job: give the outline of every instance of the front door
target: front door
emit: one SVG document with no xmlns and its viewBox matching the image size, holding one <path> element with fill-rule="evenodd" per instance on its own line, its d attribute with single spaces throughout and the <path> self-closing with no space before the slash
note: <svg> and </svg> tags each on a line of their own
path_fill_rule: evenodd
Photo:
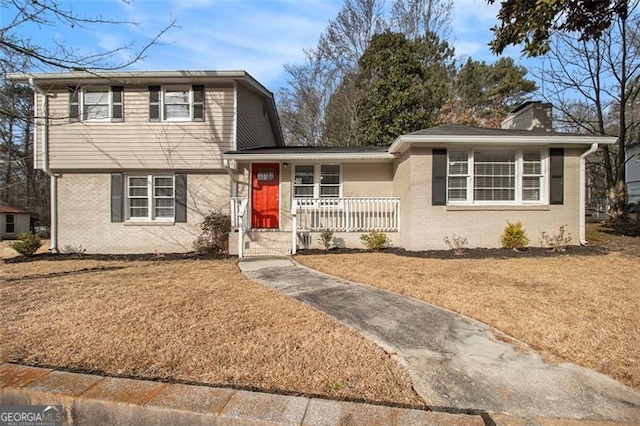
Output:
<svg viewBox="0 0 640 426">
<path fill-rule="evenodd" d="M 252 168 L 252 228 L 279 228 L 279 164 L 275 163 L 253 163 Z"/>
</svg>

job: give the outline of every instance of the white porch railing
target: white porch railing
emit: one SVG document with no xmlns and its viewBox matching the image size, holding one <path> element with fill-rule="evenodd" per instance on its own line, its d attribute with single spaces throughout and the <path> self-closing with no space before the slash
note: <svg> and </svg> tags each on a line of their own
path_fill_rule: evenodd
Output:
<svg viewBox="0 0 640 426">
<path fill-rule="evenodd" d="M 298 230 L 315 231 L 321 231 L 327 229 L 338 232 L 359 232 L 363 231 L 396 232 L 399 227 L 399 206 L 400 202 L 398 198 L 368 198 L 341 198 L 297 199 L 293 201 L 293 209 L 296 213 Z"/>
<path fill-rule="evenodd" d="M 246 197 L 230 197 L 230 206 L 231 228 L 233 231 L 238 230 L 239 226 L 239 214 L 241 206 L 244 200 L 248 202 L 248 199 Z"/>
<path fill-rule="evenodd" d="M 240 197 L 232 197 L 230 201 L 231 219 L 232 230 L 236 230 L 238 233 L 238 257 L 242 259 L 244 248 L 244 233 L 249 227 L 250 218 L 245 218 L 248 204 L 248 198 Z"/>
</svg>

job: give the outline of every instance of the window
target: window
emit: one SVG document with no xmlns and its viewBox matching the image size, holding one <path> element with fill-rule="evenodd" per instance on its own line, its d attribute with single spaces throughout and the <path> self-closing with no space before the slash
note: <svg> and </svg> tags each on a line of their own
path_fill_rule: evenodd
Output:
<svg viewBox="0 0 640 426">
<path fill-rule="evenodd" d="M 545 202 L 544 183 L 545 176 L 544 169 L 545 162 L 543 152 L 539 150 L 461 150 L 448 152 L 447 171 L 447 203 L 458 204 L 500 204 L 541 203 Z"/>
<path fill-rule="evenodd" d="M 15 215 L 13 214 L 6 214 L 5 217 L 5 233 L 7 234 L 11 234 L 15 233 Z"/>
<path fill-rule="evenodd" d="M 321 165 L 320 180 L 320 198 L 340 198 L 340 165 Z"/>
<path fill-rule="evenodd" d="M 175 215 L 175 184 L 173 176 L 148 176 L 127 176 L 127 189 L 128 213 L 127 218 L 130 220 L 173 220 Z"/>
<path fill-rule="evenodd" d="M 69 87 L 69 121 L 77 121 L 81 120 L 86 121 L 123 121 L 123 89 L 121 86 L 101 87 L 92 87 L 83 88 L 73 87 Z"/>
<path fill-rule="evenodd" d="M 339 198 L 341 194 L 341 184 L 342 182 L 340 165 L 296 165 L 294 168 L 293 185 L 294 190 L 293 193 L 294 198 Z"/>
<path fill-rule="evenodd" d="M 315 173 L 313 165 L 295 165 L 294 182 L 294 198 L 314 198 L 314 190 L 315 186 L 314 181 Z"/>
<path fill-rule="evenodd" d="M 161 121 L 204 121 L 204 86 L 169 86 L 162 88 L 159 86 L 149 86 L 149 121 L 156 122 Z"/>
</svg>

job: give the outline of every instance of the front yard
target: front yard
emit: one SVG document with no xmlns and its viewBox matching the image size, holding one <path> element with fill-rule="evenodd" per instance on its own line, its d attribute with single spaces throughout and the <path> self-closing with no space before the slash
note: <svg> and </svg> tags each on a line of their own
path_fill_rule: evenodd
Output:
<svg viewBox="0 0 640 426">
<path fill-rule="evenodd" d="M 376 345 L 327 316 L 299 302 L 289 299 L 248 280 L 240 272 L 233 260 L 128 261 L 62 260 L 1 264 L 0 285 L 0 351 L 3 360 L 31 365 L 41 365 L 120 376 L 146 378 L 326 396 L 331 397 L 421 406 L 421 401 L 412 389 L 408 375 Z"/>
<path fill-rule="evenodd" d="M 481 321 L 528 344 L 545 355 L 550 361 L 571 361 L 606 374 L 636 389 L 640 389 L 640 284 L 638 277 L 640 238 L 613 236 L 591 229 L 589 239 L 596 243 L 609 246 L 614 251 L 605 255 L 580 256 L 568 254 L 551 258 L 469 259 L 446 260 L 404 257 L 389 253 L 372 253 L 298 256 L 296 260 L 310 267 L 353 281 L 365 283 L 426 301 Z"/>
</svg>

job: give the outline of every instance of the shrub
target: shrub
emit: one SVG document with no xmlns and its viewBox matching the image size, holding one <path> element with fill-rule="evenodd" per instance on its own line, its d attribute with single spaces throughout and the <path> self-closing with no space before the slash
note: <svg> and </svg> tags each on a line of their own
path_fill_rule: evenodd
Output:
<svg viewBox="0 0 640 426">
<path fill-rule="evenodd" d="M 507 221 L 507 226 L 501 236 L 502 248 L 517 250 L 521 249 L 525 247 L 529 244 L 529 240 L 526 235 L 526 233 L 522 226 L 521 222 L 512 223 Z"/>
<path fill-rule="evenodd" d="M 570 233 L 567 232 L 565 237 L 565 230 L 566 224 L 559 227 L 559 232 L 556 234 L 548 235 L 545 231 L 541 232 L 539 240 L 541 247 L 548 248 L 554 251 L 565 251 L 567 247 L 571 243 L 572 239 Z"/>
<path fill-rule="evenodd" d="M 231 223 L 230 216 L 219 211 L 213 211 L 206 216 L 200 226 L 202 230 L 201 234 L 194 242 L 193 247 L 197 254 L 209 254 L 222 255 L 228 253 L 228 245 L 229 235 L 231 231 Z"/>
<path fill-rule="evenodd" d="M 444 243 L 449 247 L 449 249 L 453 250 L 456 255 L 460 255 L 463 254 L 465 247 L 468 243 L 467 237 L 463 237 L 452 234 L 452 236 L 445 235 L 443 239 Z"/>
<path fill-rule="evenodd" d="M 372 250 L 376 251 L 380 250 L 387 244 L 388 240 L 386 234 L 375 231 L 372 231 L 368 234 L 362 234 L 360 237 L 361 242 L 368 250 Z"/>
<path fill-rule="evenodd" d="M 325 250 L 329 250 L 333 244 L 333 239 L 334 233 L 333 231 L 328 229 L 324 229 L 320 234 L 319 238 L 318 239 L 318 243 L 322 244 Z"/>
<path fill-rule="evenodd" d="M 17 241 L 10 244 L 10 247 L 17 251 L 19 253 L 24 256 L 31 256 L 40 248 L 41 244 L 41 238 L 36 234 L 24 233 L 20 233 L 17 237 Z"/>
</svg>

